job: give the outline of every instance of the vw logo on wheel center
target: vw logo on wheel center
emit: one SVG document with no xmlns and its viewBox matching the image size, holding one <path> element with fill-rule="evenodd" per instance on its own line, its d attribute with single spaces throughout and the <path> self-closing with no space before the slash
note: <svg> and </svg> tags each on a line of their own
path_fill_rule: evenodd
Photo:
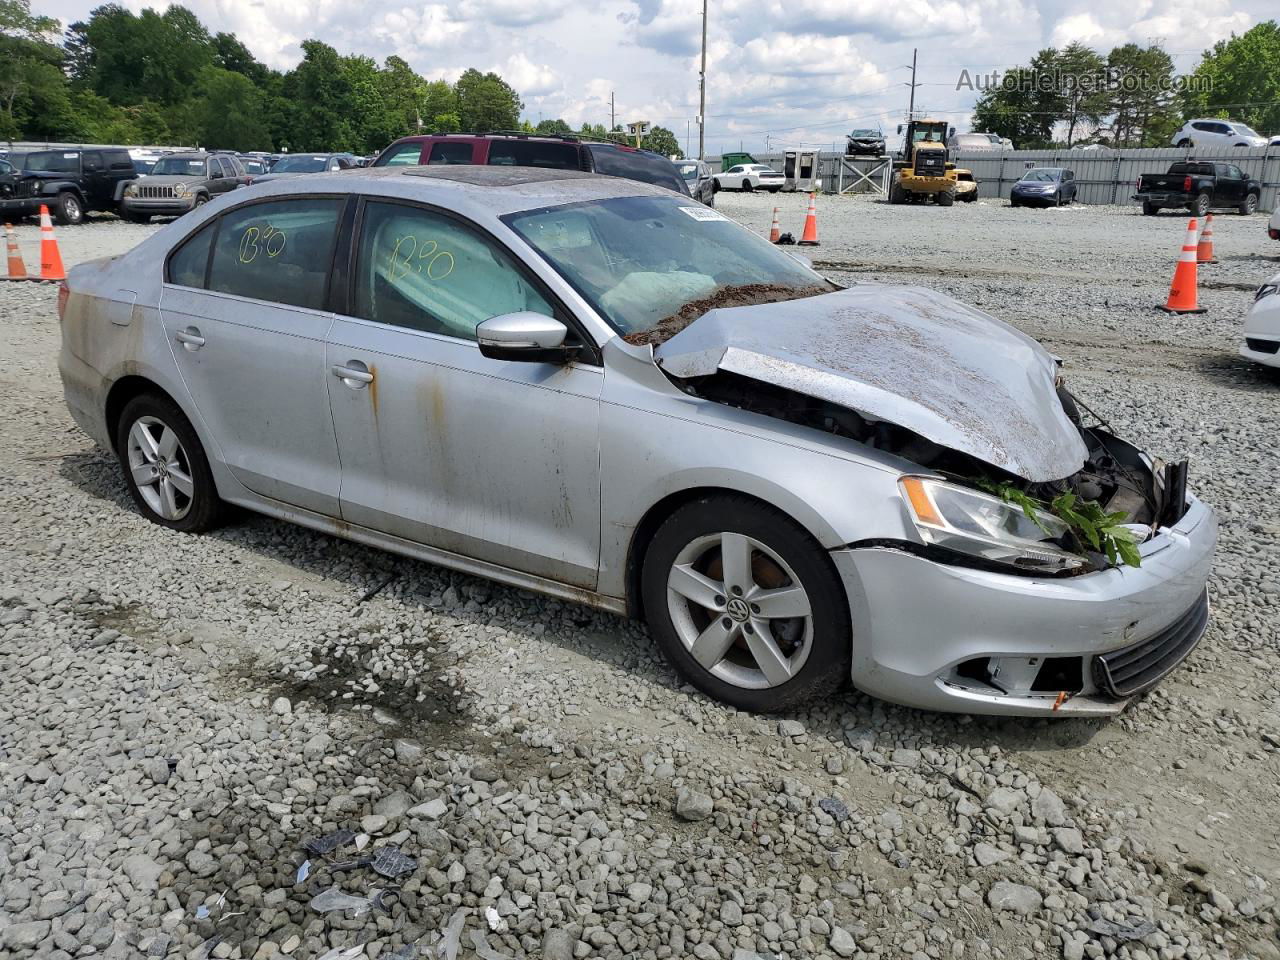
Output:
<svg viewBox="0 0 1280 960">
<path fill-rule="evenodd" d="M 727 613 L 733 620 L 741 622 L 746 621 L 749 617 L 749 609 L 747 604 L 743 599 L 735 597 L 729 600 L 726 609 Z"/>
</svg>

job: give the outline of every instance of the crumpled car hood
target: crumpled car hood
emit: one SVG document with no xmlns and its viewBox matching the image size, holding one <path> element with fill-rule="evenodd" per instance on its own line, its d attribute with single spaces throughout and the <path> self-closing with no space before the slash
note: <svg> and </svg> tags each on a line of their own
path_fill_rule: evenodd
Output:
<svg viewBox="0 0 1280 960">
<path fill-rule="evenodd" d="M 682 379 L 727 371 L 847 407 L 871 420 L 895 423 L 945 447 L 966 453 L 1033 482 L 1059 480 L 1079 471 L 1087 457 L 1086 445 L 1063 410 L 1055 388 L 1056 362 L 1038 343 L 998 319 L 939 293 L 918 287 L 860 284 L 844 291 L 798 300 L 711 310 L 654 350 L 656 359 L 668 374 Z"/>
</svg>

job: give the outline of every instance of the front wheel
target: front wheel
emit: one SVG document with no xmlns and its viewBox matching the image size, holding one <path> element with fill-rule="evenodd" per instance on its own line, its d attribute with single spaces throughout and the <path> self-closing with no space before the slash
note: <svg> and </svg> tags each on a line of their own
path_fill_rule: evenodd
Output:
<svg viewBox="0 0 1280 960">
<path fill-rule="evenodd" d="M 896 182 L 890 185 L 888 200 L 889 204 L 903 204 L 906 200 L 906 191 Z"/>
<path fill-rule="evenodd" d="M 758 712 L 781 711 L 831 693 L 849 674 L 851 639 L 850 617 L 842 584 L 825 550 L 802 528 L 778 511 L 743 496 L 706 496 L 680 507 L 662 524 L 648 547 L 642 571 L 642 599 L 651 630 L 671 663 L 684 678 L 710 696 L 743 709 Z"/>
<path fill-rule="evenodd" d="M 750 180 L 744 180 L 741 185 L 741 189 L 745 192 L 750 192 L 753 190 L 753 186 Z"/>
<path fill-rule="evenodd" d="M 143 394 L 127 402 L 117 425 L 116 450 L 131 495 L 143 515 L 154 523 L 184 532 L 202 532 L 218 526 L 224 505 L 218 496 L 207 458 L 193 427 L 180 409 L 169 398 L 155 394 Z"/>
<path fill-rule="evenodd" d="M 1258 205 L 1258 195 L 1250 193 L 1238 209 L 1241 215 L 1249 216 L 1256 212 Z"/>
<path fill-rule="evenodd" d="M 78 196 L 70 192 L 65 192 L 59 195 L 54 206 L 54 218 L 59 225 L 76 225 L 82 223 L 84 219 L 84 207 Z"/>
<path fill-rule="evenodd" d="M 1176 146 L 1180 148 L 1188 148 L 1192 146 L 1191 139 L 1183 138 L 1176 143 Z"/>
<path fill-rule="evenodd" d="M 935 201 L 938 205 L 948 207 L 953 205 L 955 198 L 954 194 L 949 191 L 943 191 L 935 194 Z"/>
</svg>

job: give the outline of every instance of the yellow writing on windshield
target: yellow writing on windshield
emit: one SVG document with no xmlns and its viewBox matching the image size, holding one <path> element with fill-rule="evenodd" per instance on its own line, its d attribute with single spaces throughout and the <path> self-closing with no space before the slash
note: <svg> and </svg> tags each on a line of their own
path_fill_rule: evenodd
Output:
<svg viewBox="0 0 1280 960">
<path fill-rule="evenodd" d="M 391 253 L 388 279 L 393 283 L 402 279 L 411 273 L 424 276 L 433 281 L 442 280 L 451 274 L 456 263 L 453 254 L 445 250 L 441 250 L 436 240 L 419 238 L 410 234 L 398 238 Z"/>
</svg>

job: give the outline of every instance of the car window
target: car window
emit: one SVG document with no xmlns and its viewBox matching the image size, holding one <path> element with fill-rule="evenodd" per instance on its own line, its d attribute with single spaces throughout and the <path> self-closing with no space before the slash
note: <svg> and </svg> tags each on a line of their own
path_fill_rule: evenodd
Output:
<svg viewBox="0 0 1280 960">
<path fill-rule="evenodd" d="M 471 142 L 449 141 L 443 141 L 432 144 L 428 161 L 428 165 L 472 164 L 473 146 Z"/>
<path fill-rule="evenodd" d="M 230 211 L 220 218 L 210 270 L 208 288 L 214 291 L 312 309 L 321 309 L 324 304 L 336 226 L 343 201 L 339 199 L 310 197 L 253 204 Z"/>
<path fill-rule="evenodd" d="M 103 162 L 101 153 L 94 151 L 85 151 L 82 155 L 82 171 L 85 173 L 91 173 L 100 172 L 103 168 Z"/>
<path fill-rule="evenodd" d="M 6 160 L 0 158 L 0 174 L 8 174 L 14 172 L 14 166 Z"/>
<path fill-rule="evenodd" d="M 731 174 L 742 173 L 742 166 L 735 166 L 731 168 L 727 172 Z"/>
<path fill-rule="evenodd" d="M 1211 126 L 1210 124 L 1202 122 L 1193 122 L 1191 125 L 1193 129 L 1200 131 L 1207 131 Z"/>
<path fill-rule="evenodd" d="M 533 142 L 518 140 L 497 140 L 490 143 L 488 159 L 489 165 L 513 165 L 546 168 L 577 170 L 581 168 L 579 152 L 576 145 L 568 143 L 555 143 Z"/>
<path fill-rule="evenodd" d="M 371 321 L 474 341 L 478 322 L 496 316 L 525 310 L 552 316 L 553 309 L 515 266 L 508 254 L 476 231 L 448 217 L 419 208 L 374 201 L 365 206 L 356 271 L 354 314 Z"/>
<path fill-rule="evenodd" d="M 239 158 L 230 156 L 225 158 L 227 164 L 231 171 L 232 177 L 241 177 L 245 175 L 246 171 L 243 164 Z"/>
<path fill-rule="evenodd" d="M 169 257 L 167 279 L 169 283 L 190 287 L 201 288 L 205 286 L 209 250 L 214 234 L 215 222 L 210 222 L 179 246 Z"/>
<path fill-rule="evenodd" d="M 402 165 L 419 165 L 422 148 L 421 143 L 411 142 L 390 147 L 385 151 L 374 161 L 373 166 Z"/>
<path fill-rule="evenodd" d="M 1233 179 L 1244 179 L 1244 173 L 1238 166 L 1232 165 L 1227 165 L 1228 176 Z"/>
<path fill-rule="evenodd" d="M 671 161 L 658 155 L 610 145 L 594 145 L 590 147 L 595 172 L 661 186 L 682 194 L 687 194 L 687 189 Z"/>
</svg>

